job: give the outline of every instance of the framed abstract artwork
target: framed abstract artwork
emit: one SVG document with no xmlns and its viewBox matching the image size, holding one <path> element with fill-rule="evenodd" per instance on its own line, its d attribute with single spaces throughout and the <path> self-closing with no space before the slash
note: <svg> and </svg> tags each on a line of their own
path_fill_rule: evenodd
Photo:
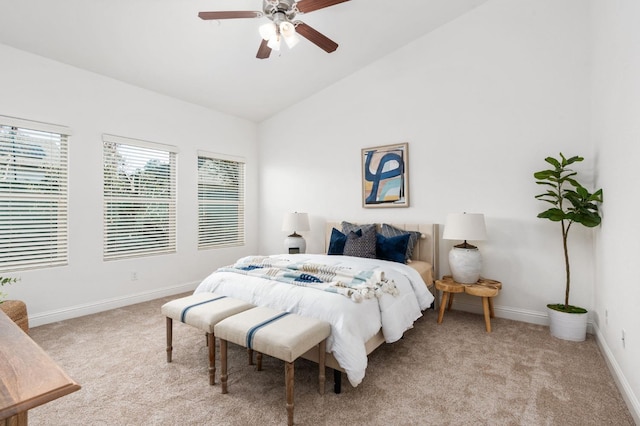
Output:
<svg viewBox="0 0 640 426">
<path fill-rule="evenodd" d="M 409 207 L 408 176 L 408 143 L 395 144 L 362 149 L 362 199 L 363 207 L 368 208 L 395 207 Z"/>
</svg>

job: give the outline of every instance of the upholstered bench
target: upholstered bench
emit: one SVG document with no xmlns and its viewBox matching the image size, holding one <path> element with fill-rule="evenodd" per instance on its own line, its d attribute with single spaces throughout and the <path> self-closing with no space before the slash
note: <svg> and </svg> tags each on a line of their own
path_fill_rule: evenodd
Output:
<svg viewBox="0 0 640 426">
<path fill-rule="evenodd" d="M 209 362 L 209 385 L 215 384 L 215 341 L 214 326 L 222 320 L 238 313 L 254 307 L 254 306 L 244 301 L 212 293 L 204 292 L 173 300 L 161 306 L 161 312 L 166 316 L 167 362 L 172 362 L 172 332 L 174 319 L 195 327 L 205 332 L 207 341 Z"/>
<path fill-rule="evenodd" d="M 315 319 L 301 316 L 264 307 L 257 307 L 245 311 L 221 321 L 214 328 L 216 336 L 220 339 L 221 377 L 221 389 L 223 394 L 227 393 L 227 342 L 231 342 L 258 352 L 258 369 L 261 369 L 260 355 L 264 354 L 285 361 L 286 406 L 288 415 L 288 424 L 292 426 L 294 403 L 293 399 L 294 377 L 294 361 L 303 354 L 318 345 L 319 369 L 319 392 L 324 395 L 325 379 L 326 338 L 330 335 L 331 329 L 329 323 Z"/>
</svg>

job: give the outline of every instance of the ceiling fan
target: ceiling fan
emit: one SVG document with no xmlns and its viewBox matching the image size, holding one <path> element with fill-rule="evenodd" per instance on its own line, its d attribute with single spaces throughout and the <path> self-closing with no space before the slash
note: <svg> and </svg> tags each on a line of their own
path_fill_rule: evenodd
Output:
<svg viewBox="0 0 640 426">
<path fill-rule="evenodd" d="M 204 20 L 212 20 L 267 17 L 270 21 L 258 28 L 263 39 L 258 50 L 256 57 L 260 59 L 265 59 L 269 57 L 272 50 L 279 50 L 282 39 L 291 48 L 299 41 L 298 34 L 307 39 L 328 53 L 336 51 L 338 44 L 303 22 L 295 19 L 296 15 L 307 13 L 348 1 L 348 0 L 264 0 L 263 11 L 225 11 L 201 12 L 197 15 Z"/>
</svg>

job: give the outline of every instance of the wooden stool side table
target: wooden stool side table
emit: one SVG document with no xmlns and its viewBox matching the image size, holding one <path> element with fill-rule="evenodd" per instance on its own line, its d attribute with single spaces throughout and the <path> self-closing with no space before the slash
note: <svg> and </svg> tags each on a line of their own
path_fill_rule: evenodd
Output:
<svg viewBox="0 0 640 426">
<path fill-rule="evenodd" d="M 442 323 L 446 304 L 447 311 L 451 309 L 453 298 L 456 293 L 465 293 L 473 296 L 482 297 L 483 310 L 485 322 L 486 331 L 491 333 L 491 327 L 490 318 L 494 318 L 493 301 L 493 297 L 497 296 L 502 286 L 501 282 L 494 280 L 481 278 L 477 283 L 471 284 L 464 284 L 455 282 L 451 276 L 444 276 L 442 280 L 436 280 L 436 289 L 442 291 L 442 297 L 437 322 L 438 324 Z"/>
</svg>

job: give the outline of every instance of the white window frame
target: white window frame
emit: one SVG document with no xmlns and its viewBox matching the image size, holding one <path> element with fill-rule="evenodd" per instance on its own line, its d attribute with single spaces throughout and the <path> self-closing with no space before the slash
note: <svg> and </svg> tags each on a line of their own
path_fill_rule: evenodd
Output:
<svg viewBox="0 0 640 426">
<path fill-rule="evenodd" d="M 175 253 L 177 248 L 177 220 L 176 216 L 177 196 L 177 147 L 136 139 L 107 134 L 103 134 L 103 198 L 104 208 L 103 239 L 103 259 L 107 261 L 136 257 Z M 169 167 L 169 178 L 164 181 L 161 167 Z"/>
<path fill-rule="evenodd" d="M 244 158 L 202 151 L 198 151 L 198 250 L 245 245 L 245 162 Z M 205 162 L 218 167 L 224 172 L 229 172 L 224 178 L 229 180 L 227 185 L 214 180 L 214 176 L 206 172 Z"/>
<path fill-rule="evenodd" d="M 63 266 L 68 264 L 68 160 L 69 137 L 72 133 L 69 127 L 12 117 L 0 116 L 0 237 L 0 273 L 31 269 Z"/>
</svg>

